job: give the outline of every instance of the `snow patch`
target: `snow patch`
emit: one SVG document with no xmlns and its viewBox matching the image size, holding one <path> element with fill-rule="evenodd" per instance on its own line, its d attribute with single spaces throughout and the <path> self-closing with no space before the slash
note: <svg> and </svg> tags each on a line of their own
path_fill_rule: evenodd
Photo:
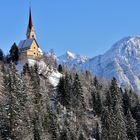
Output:
<svg viewBox="0 0 140 140">
<path fill-rule="evenodd" d="M 55 72 L 54 70 L 49 77 L 49 80 L 51 84 L 55 87 L 58 85 L 59 81 L 62 76 L 62 74 L 61 74 L 57 71 Z"/>
</svg>

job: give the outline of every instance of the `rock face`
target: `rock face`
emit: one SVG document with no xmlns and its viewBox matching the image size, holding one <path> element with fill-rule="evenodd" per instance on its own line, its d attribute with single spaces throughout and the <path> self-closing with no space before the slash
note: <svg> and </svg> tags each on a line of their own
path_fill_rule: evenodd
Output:
<svg viewBox="0 0 140 140">
<path fill-rule="evenodd" d="M 90 59 L 86 62 L 85 63 L 83 67 L 86 69 L 91 71 L 94 75 L 105 78 L 110 79 L 113 77 L 116 77 L 118 81 L 119 84 L 124 87 L 128 87 L 140 92 L 140 36 L 135 36 L 131 37 L 128 37 L 124 38 L 113 45 L 110 50 L 105 53 L 105 54 L 97 56 L 91 59 Z"/>
</svg>

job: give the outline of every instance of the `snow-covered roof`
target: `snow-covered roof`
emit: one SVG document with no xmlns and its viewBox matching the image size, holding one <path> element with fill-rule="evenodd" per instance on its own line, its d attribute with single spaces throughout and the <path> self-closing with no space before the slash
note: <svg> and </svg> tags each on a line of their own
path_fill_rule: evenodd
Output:
<svg viewBox="0 0 140 140">
<path fill-rule="evenodd" d="M 26 48 L 29 48 L 33 42 L 35 40 L 33 39 L 28 39 L 20 41 L 19 45 L 17 46 L 21 49 Z"/>
</svg>

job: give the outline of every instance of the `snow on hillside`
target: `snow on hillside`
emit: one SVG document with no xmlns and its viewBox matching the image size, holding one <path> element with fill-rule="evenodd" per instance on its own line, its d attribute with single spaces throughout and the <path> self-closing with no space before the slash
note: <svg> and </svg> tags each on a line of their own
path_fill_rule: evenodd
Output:
<svg viewBox="0 0 140 140">
<path fill-rule="evenodd" d="M 59 80 L 62 76 L 62 74 L 61 74 L 56 70 L 55 70 L 52 68 L 48 68 L 44 61 L 42 60 L 38 61 L 31 59 L 26 60 L 28 61 L 23 61 L 18 63 L 17 68 L 18 72 L 21 72 L 23 70 L 23 66 L 26 62 L 27 64 L 28 62 L 29 66 L 34 66 L 36 63 L 38 66 L 38 70 L 39 74 L 41 74 L 45 77 L 49 79 L 49 81 L 54 87 L 57 86 L 58 82 L 59 84 Z"/>
<path fill-rule="evenodd" d="M 62 73 L 61 75 L 58 71 L 55 72 L 54 70 L 49 76 L 49 80 L 51 84 L 55 87 L 58 85 L 60 77 L 62 77 Z"/>
</svg>

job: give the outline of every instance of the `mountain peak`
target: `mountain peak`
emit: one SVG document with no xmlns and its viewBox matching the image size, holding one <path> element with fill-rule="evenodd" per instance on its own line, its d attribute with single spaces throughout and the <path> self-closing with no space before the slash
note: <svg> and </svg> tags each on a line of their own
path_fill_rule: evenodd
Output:
<svg viewBox="0 0 140 140">
<path fill-rule="evenodd" d="M 76 55 L 75 57 L 75 54 L 69 51 L 66 52 L 66 57 L 69 59 L 75 59 Z"/>
<path fill-rule="evenodd" d="M 58 57 L 58 63 L 63 64 L 68 64 L 70 66 L 76 65 L 80 65 L 87 61 L 89 59 L 85 56 L 84 56 L 77 54 L 76 54 L 72 52 L 68 51 L 63 55 Z"/>
<path fill-rule="evenodd" d="M 130 36 L 122 39 L 115 43 L 112 47 L 110 47 L 112 48 L 102 55 L 97 56 L 91 59 L 87 62 L 86 62 L 85 66 L 88 70 L 92 71 L 94 75 L 108 79 L 111 79 L 112 77 L 116 77 L 119 84 L 120 85 L 124 87 L 128 87 L 133 89 L 136 91 L 140 91 L 140 49 L 140 36 Z"/>
</svg>

